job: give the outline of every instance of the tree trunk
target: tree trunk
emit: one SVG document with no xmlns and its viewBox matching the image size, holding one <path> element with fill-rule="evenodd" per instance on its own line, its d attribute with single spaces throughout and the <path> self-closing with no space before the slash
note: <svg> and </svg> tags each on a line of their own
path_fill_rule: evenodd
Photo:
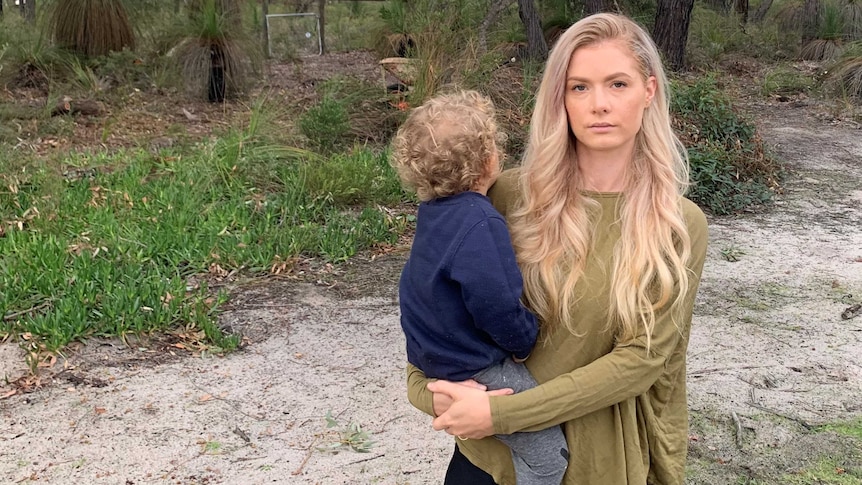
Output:
<svg viewBox="0 0 862 485">
<path fill-rule="evenodd" d="M 812 40 L 816 38 L 818 25 L 821 11 L 819 0 L 805 0 L 803 8 L 803 27 L 802 44 L 803 46 Z"/>
<path fill-rule="evenodd" d="M 737 16 L 743 26 L 747 23 L 750 5 L 749 0 L 734 0 L 733 9 L 734 12 Z"/>
<path fill-rule="evenodd" d="M 31 24 L 35 24 L 36 18 L 36 0 L 26 0 L 26 3 L 24 3 L 24 14 L 26 20 Z"/>
<path fill-rule="evenodd" d="M 518 0 L 519 12 L 519 16 L 524 26 L 527 37 L 527 54 L 530 59 L 542 61 L 547 58 L 548 51 L 548 47 L 544 37 L 539 16 L 534 4 L 533 0 Z"/>
<path fill-rule="evenodd" d="M 319 18 L 319 27 L 320 53 L 321 55 L 326 53 L 325 38 L 325 10 L 326 0 L 318 0 Z"/>
<path fill-rule="evenodd" d="M 773 2 L 773 0 L 762 0 L 752 19 L 755 24 L 761 24 L 765 17 Z"/>
<path fill-rule="evenodd" d="M 220 45 L 214 44 L 210 46 L 210 70 L 208 84 L 208 100 L 211 102 L 224 102 L 226 93 L 225 62 L 224 53 Z"/>
<path fill-rule="evenodd" d="M 262 18 L 263 22 L 262 27 L 262 46 L 264 58 L 269 58 L 269 41 L 268 22 L 267 18 L 269 7 L 269 0 L 262 0 Z"/>
<path fill-rule="evenodd" d="M 727 14 L 730 7 L 730 2 L 734 0 L 705 0 L 705 4 L 710 8 L 714 10 L 723 14 Z"/>
<path fill-rule="evenodd" d="M 665 58 L 667 65 L 671 70 L 679 71 L 685 68 L 685 50 L 694 0 L 658 0 L 653 37 L 657 46 Z"/>
<path fill-rule="evenodd" d="M 181 6 L 182 0 L 175 0 L 174 3 L 174 14 L 179 14 Z"/>
<path fill-rule="evenodd" d="M 483 53 L 487 52 L 488 48 L 487 43 L 487 34 L 490 27 L 504 10 L 511 4 L 513 0 L 493 0 L 488 12 L 479 26 L 478 39 L 480 50 Z"/>
<path fill-rule="evenodd" d="M 609 12 L 614 11 L 613 4 L 608 0 L 584 0 L 584 12 L 585 16 L 591 15 L 596 13 L 605 12 Z"/>
</svg>

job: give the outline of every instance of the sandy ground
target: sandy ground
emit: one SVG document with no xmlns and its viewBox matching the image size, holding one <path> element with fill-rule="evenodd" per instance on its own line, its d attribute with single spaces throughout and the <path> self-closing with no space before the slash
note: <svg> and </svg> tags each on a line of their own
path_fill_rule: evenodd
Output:
<svg viewBox="0 0 862 485">
<path fill-rule="evenodd" d="M 453 442 L 448 436 L 431 431 L 429 418 L 410 407 L 405 396 L 403 339 L 398 322 L 396 282 L 404 251 L 369 261 L 360 259 L 334 270 L 316 284 L 269 279 L 236 283 L 222 322 L 244 333 L 248 345 L 227 357 L 191 355 L 152 343 L 95 341 L 58 361 L 53 370 L 65 369 L 36 392 L 0 399 L 0 482 L 67 484 L 440 484 Z M 787 105 L 764 105 L 759 112 L 764 137 L 790 165 L 785 189 L 772 209 L 763 213 L 711 219 L 711 244 L 695 317 L 689 356 L 691 425 L 690 484 L 862 483 L 861 441 L 818 430 L 819 425 L 849 421 L 862 416 L 862 316 L 844 320 L 840 313 L 862 299 L 862 133 L 858 127 L 811 117 Z M 13 379 L 26 371 L 22 352 L 13 344 L 0 345 L 0 374 Z M 373 441 L 366 454 L 341 446 L 337 454 L 318 450 L 353 438 L 362 445 L 356 425 Z M 847 482 L 807 481 L 805 472 L 825 462 Z M 337 426 L 327 429 L 326 414 L 336 417 Z M 0 396 L 10 389 L 0 382 Z"/>
</svg>

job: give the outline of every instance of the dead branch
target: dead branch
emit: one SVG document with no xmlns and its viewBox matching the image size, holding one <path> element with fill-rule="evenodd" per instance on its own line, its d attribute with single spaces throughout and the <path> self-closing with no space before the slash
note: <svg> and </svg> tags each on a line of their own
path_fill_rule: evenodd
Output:
<svg viewBox="0 0 862 485">
<path fill-rule="evenodd" d="M 742 440 L 743 429 L 739 418 L 736 412 L 734 410 L 731 415 L 735 425 L 736 431 L 736 444 L 739 449 L 742 449 L 742 445 L 743 439 Z"/>
</svg>

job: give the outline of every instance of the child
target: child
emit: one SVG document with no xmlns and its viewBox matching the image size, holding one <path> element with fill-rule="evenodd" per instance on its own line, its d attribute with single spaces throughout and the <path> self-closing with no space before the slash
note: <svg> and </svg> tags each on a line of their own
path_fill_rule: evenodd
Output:
<svg viewBox="0 0 862 485">
<path fill-rule="evenodd" d="M 473 379 L 491 389 L 511 388 L 517 393 L 535 386 L 536 382 L 522 363 L 529 355 L 536 341 L 538 330 L 536 318 L 521 304 L 522 280 L 504 218 L 485 195 L 501 171 L 500 154 L 497 147 L 498 134 L 492 102 L 475 91 L 463 91 L 434 97 L 412 112 L 395 137 L 392 163 L 405 186 L 415 190 L 420 200 L 416 232 L 410 256 L 402 272 L 399 288 L 402 327 L 405 333 L 408 361 L 430 377 L 455 381 Z M 538 432 L 496 436 L 511 448 L 518 484 L 560 484 L 568 461 L 566 442 L 560 427 L 554 426 Z"/>
</svg>

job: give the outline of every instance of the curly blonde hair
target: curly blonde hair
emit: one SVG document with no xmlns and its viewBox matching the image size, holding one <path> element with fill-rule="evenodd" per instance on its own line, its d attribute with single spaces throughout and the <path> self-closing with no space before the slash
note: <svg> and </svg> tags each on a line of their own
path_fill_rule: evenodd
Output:
<svg viewBox="0 0 862 485">
<path fill-rule="evenodd" d="M 546 322 L 563 325 L 574 332 L 577 320 L 570 310 L 576 298 L 575 285 L 582 275 L 593 240 L 590 221 L 596 203 L 581 193 L 584 187 L 578 169 L 578 159 L 564 101 L 566 74 L 574 52 L 579 48 L 609 41 L 622 41 L 639 65 L 643 79 L 655 76 L 657 89 L 651 106 L 645 111 L 640 132 L 636 136 L 634 156 L 630 163 L 620 211 L 622 235 L 615 249 L 609 296 L 609 325 L 617 330 L 618 339 L 629 340 L 644 332 L 649 344 L 658 311 L 666 308 L 679 309 L 687 295 L 689 275 L 685 267 L 691 253 L 691 245 L 680 202 L 688 184 L 688 162 L 686 153 L 672 129 L 669 111 L 668 84 L 657 49 L 646 31 L 630 19 L 620 15 L 603 13 L 584 18 L 569 28 L 558 40 L 548 59 L 532 119 L 529 142 L 523 159 L 522 179 L 523 206 L 514 213 L 510 228 L 524 278 L 525 293 L 532 309 Z"/>
<path fill-rule="evenodd" d="M 502 156 L 498 150 L 498 143 L 501 139 L 495 119 L 495 109 L 491 100 L 475 91 L 469 90 L 435 96 L 413 110 L 398 131 L 394 139 L 391 162 L 406 189 L 415 191 L 421 201 L 450 196 L 476 188 L 483 178 L 494 175 L 488 173 L 489 161 L 493 156 Z"/>
</svg>

